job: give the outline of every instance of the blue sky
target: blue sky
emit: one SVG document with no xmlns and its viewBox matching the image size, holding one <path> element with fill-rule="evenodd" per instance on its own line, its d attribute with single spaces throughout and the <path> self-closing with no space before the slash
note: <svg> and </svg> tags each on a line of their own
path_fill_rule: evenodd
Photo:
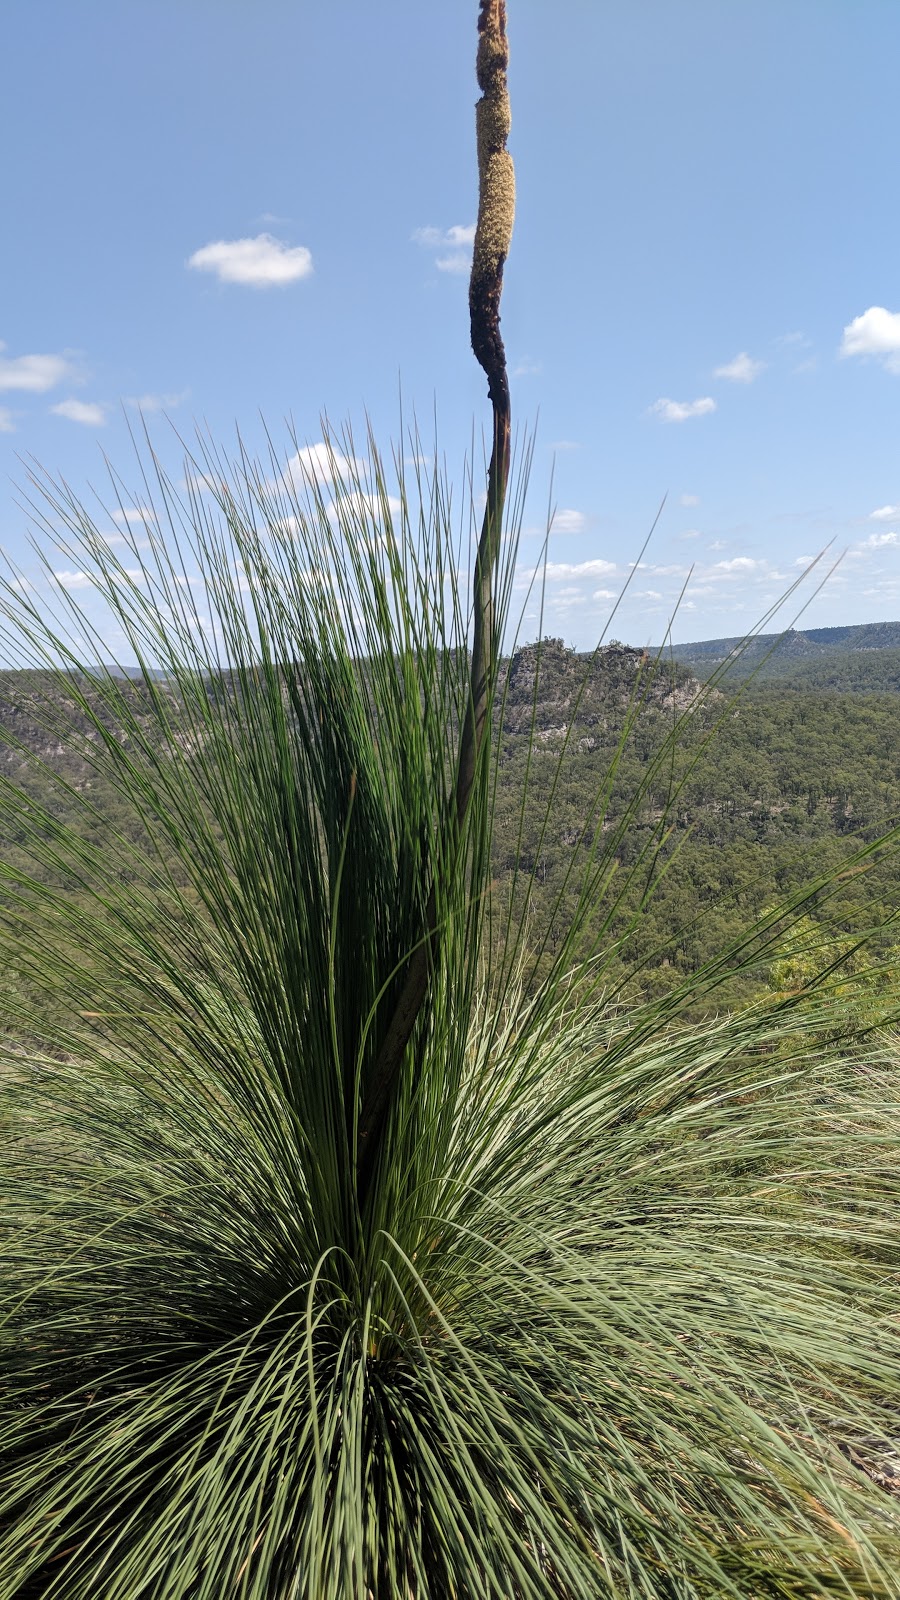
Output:
<svg viewBox="0 0 900 1600">
<path fill-rule="evenodd" d="M 517 424 L 538 429 L 533 488 L 519 559 L 525 572 L 539 560 L 552 461 L 557 518 L 550 539 L 544 628 L 583 648 L 594 643 L 664 496 L 667 504 L 612 631 L 635 644 L 660 640 L 689 566 L 695 570 L 673 632 L 681 640 L 744 630 L 827 543 L 846 557 L 804 616 L 809 626 L 900 617 L 900 209 L 897 204 L 896 63 L 900 56 L 900 5 L 882 0 L 509 0 L 514 155 L 520 199 L 502 309 Z M 2 211 L 6 226 L 0 281 L 0 544 L 19 558 L 26 524 L 16 502 L 28 455 L 78 489 L 103 482 L 102 451 L 128 478 L 138 401 L 164 454 L 173 448 L 164 413 L 187 435 L 201 421 L 227 446 L 237 424 L 252 448 L 291 415 L 299 437 L 316 444 L 321 411 L 360 427 L 367 411 L 386 448 L 398 427 L 398 390 L 429 436 L 434 409 L 451 466 L 489 420 L 484 381 L 468 348 L 466 255 L 477 203 L 473 140 L 475 0 L 342 0 L 340 6 L 266 0 L 13 0 L 5 15 Z"/>
</svg>

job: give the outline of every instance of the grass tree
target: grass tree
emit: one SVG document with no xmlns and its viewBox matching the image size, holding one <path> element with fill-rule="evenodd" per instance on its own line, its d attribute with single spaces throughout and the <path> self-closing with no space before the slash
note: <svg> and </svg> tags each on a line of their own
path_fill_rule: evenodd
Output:
<svg viewBox="0 0 900 1600">
<path fill-rule="evenodd" d="M 494 432 L 470 615 L 460 599 L 467 532 L 440 472 L 329 433 L 324 449 L 260 463 L 197 445 L 180 487 L 150 451 L 138 494 L 143 534 L 117 556 L 96 518 L 63 486 L 44 481 L 39 519 L 93 584 L 84 602 L 58 586 L 6 580 L 0 632 L 8 664 L 38 670 L 27 684 L 49 734 L 27 781 L 2 779 L 0 811 L 17 851 L 0 870 L 3 958 L 16 971 L 0 1085 L 4 1129 L 0 1466 L 0 1600 L 540 1600 L 886 1597 L 896 1594 L 900 1524 L 893 1487 L 899 1369 L 896 1073 L 886 1056 L 823 1056 L 821 1018 L 807 1000 L 679 1026 L 679 1010 L 830 888 L 814 884 L 665 1002 L 616 1013 L 604 999 L 602 947 L 575 973 L 571 963 L 598 895 L 615 902 L 615 831 L 597 826 L 573 927 L 540 986 L 528 982 L 528 926 L 495 902 L 489 844 L 503 694 L 498 663 L 524 485 L 511 464 L 509 402 L 498 309 L 513 212 L 503 0 L 482 0 L 478 56 L 480 205 L 471 290 L 473 346 L 488 375 Z M 59 742 L 82 763 L 79 784 L 53 764 Z M 665 821 L 633 871 L 649 874 Z M 108 668 L 112 639 L 130 673 Z"/>
</svg>

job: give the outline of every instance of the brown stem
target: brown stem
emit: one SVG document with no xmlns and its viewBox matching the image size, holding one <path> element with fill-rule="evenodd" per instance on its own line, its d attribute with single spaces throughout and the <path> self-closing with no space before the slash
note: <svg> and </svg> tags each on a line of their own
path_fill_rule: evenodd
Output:
<svg viewBox="0 0 900 1600">
<path fill-rule="evenodd" d="M 457 760 L 454 813 L 448 821 L 448 847 L 440 859 L 457 870 L 457 847 L 468 807 L 487 724 L 491 686 L 497 671 L 493 579 L 498 556 L 510 462 L 511 412 L 505 352 L 500 331 L 500 307 L 504 265 L 511 240 L 515 203 L 513 160 L 505 148 L 511 119 L 506 74 L 508 59 L 505 0 L 480 0 L 477 78 L 482 94 L 475 108 L 479 180 L 479 208 L 469 292 L 472 349 L 487 376 L 493 415 L 493 432 L 485 511 L 476 557 L 473 588 L 473 639 L 469 692 Z M 374 1065 L 359 1124 L 358 1190 L 362 1198 L 370 1182 L 393 1086 L 427 991 L 437 955 L 436 892 L 433 881 L 426 909 L 423 940 L 410 956 L 401 992 Z"/>
</svg>

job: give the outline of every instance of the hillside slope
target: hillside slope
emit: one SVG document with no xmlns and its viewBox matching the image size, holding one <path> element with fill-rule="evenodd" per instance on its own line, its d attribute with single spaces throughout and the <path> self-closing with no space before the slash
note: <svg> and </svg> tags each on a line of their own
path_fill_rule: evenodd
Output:
<svg viewBox="0 0 900 1600">
<path fill-rule="evenodd" d="M 808 688 L 836 688 L 855 693 L 880 692 L 900 692 L 900 622 L 880 622 L 860 625 L 799 630 L 790 629 L 782 634 L 760 634 L 745 646 L 741 636 L 688 642 L 673 647 L 675 659 L 705 680 L 716 668 L 730 662 L 729 675 L 734 681 L 752 674 L 760 681 L 775 680 Z"/>
<path fill-rule="evenodd" d="M 690 975 L 748 930 L 759 915 L 821 874 L 840 866 L 900 817 L 900 748 L 897 695 L 758 681 L 736 695 L 715 691 L 700 703 L 700 682 L 683 662 L 665 662 L 657 672 L 644 652 L 614 643 L 588 658 L 551 639 L 520 649 L 507 664 L 493 844 L 494 886 L 499 904 L 523 912 L 528 901 L 528 938 L 540 975 L 571 922 L 584 869 L 592 858 L 605 853 L 606 868 L 593 899 L 587 941 L 608 952 L 608 982 L 659 994 Z M 53 705 L 65 719 L 66 685 L 55 684 L 47 712 L 48 678 L 8 672 L 0 676 L 0 778 L 41 798 L 56 817 L 78 816 L 77 826 L 99 845 L 109 824 L 139 845 L 146 842 L 142 825 L 92 767 L 89 738 L 77 753 L 60 740 Z M 900 862 L 888 859 L 872 877 L 853 878 L 826 914 L 845 938 L 900 904 Z M 731 982 L 715 1003 L 733 1005 L 747 998 L 768 980 L 765 960 L 755 974 Z M 0 861 L 23 869 L 28 861 L 25 828 L 0 843 Z M 661 760 L 676 724 L 690 713 L 673 748 Z M 811 920 L 824 923 L 826 906 L 812 903 Z M 894 938 L 887 929 L 881 948 L 892 951 Z"/>
</svg>

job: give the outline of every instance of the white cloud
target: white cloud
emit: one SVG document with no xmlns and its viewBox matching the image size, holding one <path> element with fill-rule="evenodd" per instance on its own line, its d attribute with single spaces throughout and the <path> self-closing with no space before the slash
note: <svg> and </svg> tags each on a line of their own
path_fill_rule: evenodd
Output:
<svg viewBox="0 0 900 1600">
<path fill-rule="evenodd" d="M 328 515 L 331 521 L 339 521 L 341 513 L 364 520 L 379 520 L 383 507 L 381 497 L 377 492 L 352 490 L 342 495 L 339 503 L 333 502 L 328 506 Z M 392 517 L 398 515 L 402 510 L 402 501 L 395 496 L 387 495 L 387 509 Z"/>
<path fill-rule="evenodd" d="M 473 245 L 476 229 L 475 223 L 464 225 L 454 225 L 445 231 L 433 226 L 429 226 L 416 229 L 413 234 L 414 241 L 427 248 L 460 248 Z"/>
<path fill-rule="evenodd" d="M 697 538 L 701 536 L 701 530 L 692 528 L 684 531 L 679 535 L 679 538 L 684 540 Z"/>
<path fill-rule="evenodd" d="M 469 273 L 471 265 L 471 258 L 469 254 L 464 252 L 455 252 L 450 254 L 436 257 L 435 265 L 438 270 L 449 274 L 464 275 Z"/>
<path fill-rule="evenodd" d="M 69 377 L 72 369 L 68 360 L 60 355 L 48 354 L 28 354 L 13 358 L 0 355 L 0 391 L 18 390 L 36 393 L 44 393 Z M 5 343 L 0 342 L 0 352 L 6 349 Z"/>
<path fill-rule="evenodd" d="M 524 357 L 516 366 L 513 370 L 513 377 L 520 377 L 538 375 L 542 372 L 542 365 L 528 357 Z"/>
<path fill-rule="evenodd" d="M 346 457 L 338 451 L 330 449 L 323 440 L 313 445 L 300 448 L 288 461 L 284 476 L 285 482 L 301 490 L 312 485 L 321 485 L 333 482 L 339 478 L 347 478 L 353 471 L 360 472 L 364 469 L 364 464 Z"/>
<path fill-rule="evenodd" d="M 578 442 L 566 439 L 561 439 L 550 443 L 549 449 L 554 452 L 560 452 L 580 449 L 581 447 Z"/>
<path fill-rule="evenodd" d="M 575 509 L 565 508 L 554 512 L 551 523 L 551 529 L 552 533 L 567 534 L 579 533 L 585 530 L 587 522 L 585 514 Z"/>
<path fill-rule="evenodd" d="M 715 400 L 710 397 L 703 397 L 689 402 L 679 402 L 666 398 L 659 398 L 649 409 L 651 414 L 658 416 L 663 421 L 669 423 L 683 422 L 687 420 L 714 412 L 717 408 Z"/>
<path fill-rule="evenodd" d="M 586 577 L 603 577 L 615 573 L 617 564 L 601 559 L 590 559 L 580 563 L 548 562 L 545 569 L 548 581 L 555 581 Z"/>
<path fill-rule="evenodd" d="M 900 519 L 900 506 L 885 505 L 872 511 L 869 515 L 870 520 L 883 521 L 895 520 Z"/>
<path fill-rule="evenodd" d="M 92 581 L 89 575 L 82 571 L 56 570 L 53 575 L 61 587 L 68 589 L 84 588 L 91 585 Z"/>
<path fill-rule="evenodd" d="M 893 313 L 880 306 L 873 306 L 851 321 L 844 329 L 839 353 L 841 357 L 862 356 L 872 356 L 882 359 L 887 370 L 900 374 L 900 313 Z"/>
<path fill-rule="evenodd" d="M 618 598 L 617 591 L 605 588 L 601 588 L 593 591 L 591 598 L 594 600 L 611 600 Z"/>
<path fill-rule="evenodd" d="M 767 363 L 751 358 L 748 353 L 741 351 L 729 362 L 715 369 L 714 375 L 719 378 L 734 382 L 748 384 L 753 382 L 765 369 Z"/>
<path fill-rule="evenodd" d="M 737 557 L 715 563 L 713 571 L 729 573 L 748 573 L 756 570 L 763 564 L 759 561 L 748 557 Z"/>
<path fill-rule="evenodd" d="M 182 482 L 182 488 L 187 492 L 203 493 L 207 492 L 218 496 L 225 492 L 226 486 L 223 479 L 194 470 L 189 472 Z"/>
<path fill-rule="evenodd" d="M 153 413 L 175 409 L 187 399 L 189 391 L 185 389 L 179 393 L 147 393 L 140 396 L 126 398 L 127 405 L 144 413 Z"/>
<path fill-rule="evenodd" d="M 861 548 L 870 549 L 877 549 L 896 546 L 900 543 L 900 535 L 895 531 L 870 535 Z"/>
<path fill-rule="evenodd" d="M 311 252 L 304 246 L 290 247 L 264 232 L 256 237 L 213 242 L 196 251 L 188 258 L 187 267 L 215 273 L 221 282 L 240 284 L 260 288 L 285 285 L 307 277 L 314 271 Z"/>
<path fill-rule="evenodd" d="M 82 425 L 98 427 L 106 424 L 106 407 L 99 403 L 80 401 L 71 397 L 50 407 L 52 413 Z"/>
<path fill-rule="evenodd" d="M 15 424 L 13 418 L 13 412 L 8 408 L 4 407 L 0 407 L 0 433 L 11 433 L 15 431 Z"/>
<path fill-rule="evenodd" d="M 112 512 L 113 520 L 121 526 L 137 526 L 142 527 L 154 524 L 157 520 L 155 515 L 149 508 L 129 507 Z"/>
<path fill-rule="evenodd" d="M 700 499 L 698 495 L 691 493 L 682 493 L 679 498 L 679 503 L 682 507 L 689 508 L 695 507 L 700 504 Z"/>
<path fill-rule="evenodd" d="M 471 252 L 477 226 L 473 223 L 464 225 L 456 224 L 445 230 L 432 226 L 421 227 L 415 230 L 412 236 L 414 242 L 427 249 L 442 251 L 435 259 L 437 270 L 452 274 L 467 274 L 471 264 Z"/>
</svg>

